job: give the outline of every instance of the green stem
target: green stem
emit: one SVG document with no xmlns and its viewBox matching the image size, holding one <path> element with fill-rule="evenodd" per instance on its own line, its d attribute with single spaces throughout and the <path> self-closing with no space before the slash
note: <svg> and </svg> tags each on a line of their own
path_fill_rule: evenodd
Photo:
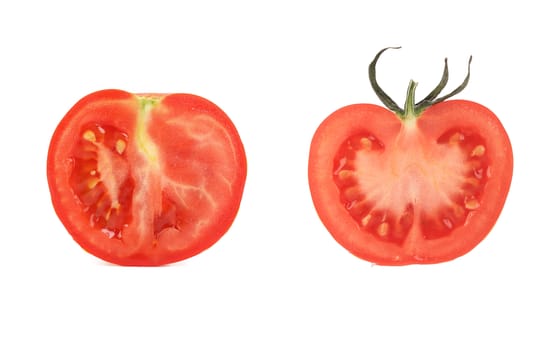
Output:
<svg viewBox="0 0 550 350">
<path fill-rule="evenodd" d="M 376 78 L 376 64 L 379 58 L 383 52 L 389 49 L 399 49 L 402 47 L 389 47 L 382 50 L 376 55 L 374 59 L 369 66 L 369 79 L 373 88 L 373 89 L 379 98 L 387 108 L 393 111 L 399 115 L 403 113 L 403 109 L 400 108 L 381 88 L 378 84 Z"/>
<path fill-rule="evenodd" d="M 418 84 L 411 80 L 408 87 L 407 92 L 404 109 L 400 108 L 383 90 L 379 85 L 376 79 L 376 65 L 382 53 L 389 49 L 398 49 L 401 47 L 389 47 L 381 50 L 375 57 L 369 66 L 369 79 L 373 89 L 384 105 L 395 113 L 400 119 L 405 120 L 418 118 L 425 109 L 433 105 L 443 101 L 461 92 L 467 86 L 470 76 L 471 55 L 468 64 L 468 73 L 462 84 L 448 94 L 438 98 L 438 96 L 445 87 L 448 81 L 448 69 L 447 58 L 445 61 L 444 71 L 441 79 L 439 83 L 424 99 L 415 104 L 415 91 Z"/>
<path fill-rule="evenodd" d="M 448 69 L 447 58 L 445 58 L 445 62 L 444 71 L 441 79 L 439 83 L 423 100 L 416 104 L 418 110 L 423 110 L 429 106 L 429 103 L 439 95 L 447 84 L 448 80 Z"/>
<path fill-rule="evenodd" d="M 411 80 L 407 89 L 406 99 L 405 101 L 404 110 L 401 116 L 403 120 L 412 119 L 413 119 L 417 117 L 416 113 L 415 98 L 415 94 L 416 88 L 418 84 L 412 80 Z"/>
</svg>

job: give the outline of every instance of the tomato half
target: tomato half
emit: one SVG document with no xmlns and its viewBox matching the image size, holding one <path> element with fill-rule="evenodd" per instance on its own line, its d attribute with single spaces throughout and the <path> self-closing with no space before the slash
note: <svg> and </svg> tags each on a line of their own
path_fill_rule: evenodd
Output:
<svg viewBox="0 0 550 350">
<path fill-rule="evenodd" d="M 464 89 L 469 79 L 469 71 L 464 83 L 451 93 L 443 97 L 437 98 L 448 79 L 447 61 L 441 83 L 421 102 L 414 104 L 415 82 L 411 81 L 404 109 L 400 109 L 380 88 L 376 81 L 375 64 L 386 48 L 376 55 L 369 69 L 372 86 L 388 109 L 373 104 L 357 104 L 341 108 L 324 120 L 315 133 L 311 143 L 308 172 L 311 195 L 317 212 L 327 229 L 340 244 L 356 256 L 380 265 L 428 264 L 452 260 L 467 253 L 486 237 L 501 213 L 511 182 L 513 166 L 512 148 L 507 134 L 498 118 L 487 108 L 477 103 L 461 100 L 444 101 Z"/>
<path fill-rule="evenodd" d="M 47 176 L 54 209 L 62 222 L 77 243 L 88 252 L 109 262 L 122 265 L 161 265 L 182 260 L 202 252 L 221 238 L 232 224 L 239 208 L 244 188 L 247 167 L 244 149 L 236 128 L 221 109 L 206 99 L 191 94 L 133 94 L 118 90 L 106 90 L 93 93 L 83 98 L 67 113 L 55 130 L 50 144 L 47 163 Z"/>
</svg>

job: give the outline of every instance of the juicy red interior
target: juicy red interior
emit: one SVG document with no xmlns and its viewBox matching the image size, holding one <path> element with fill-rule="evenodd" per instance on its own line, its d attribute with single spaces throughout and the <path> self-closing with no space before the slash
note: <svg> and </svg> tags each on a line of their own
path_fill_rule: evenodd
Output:
<svg viewBox="0 0 550 350">
<path fill-rule="evenodd" d="M 71 187 L 82 207 L 82 215 L 86 216 L 91 227 L 114 239 L 124 239 L 125 228 L 131 225 L 132 219 L 132 203 L 135 199 L 136 184 L 132 172 L 137 170 L 130 168 L 127 152 L 128 143 L 132 141 L 127 134 L 113 126 L 91 123 L 81 128 L 80 137 L 74 147 L 72 154 L 73 165 L 70 180 Z M 179 232 L 185 232 L 193 220 L 193 214 L 173 198 L 181 195 L 163 188 L 161 198 L 160 208 L 153 218 L 152 226 L 153 244 L 157 241 L 161 234 L 172 228 Z M 186 195 L 198 205 L 204 205 L 205 200 L 198 194 L 194 195 L 195 191 L 188 189 Z M 140 206 L 147 203 L 134 203 Z M 179 155 L 177 159 L 183 161 Z"/>
<path fill-rule="evenodd" d="M 435 140 L 422 140 L 414 144 L 408 144 L 402 148 L 387 146 L 373 133 L 367 131 L 351 136 L 342 143 L 335 157 L 333 178 L 340 192 L 340 201 L 350 215 L 364 232 L 385 241 L 401 246 L 413 230 L 418 230 L 425 239 L 436 239 L 450 235 L 458 227 L 463 226 L 469 214 L 480 206 L 488 176 L 489 164 L 486 149 L 486 143 L 482 136 L 470 131 L 456 128 L 447 130 Z M 433 154 L 425 152 L 427 148 L 437 150 Z M 430 147 L 422 148 L 421 144 L 426 142 Z M 420 203 L 428 201 L 433 203 Z"/>
<path fill-rule="evenodd" d="M 99 229 L 111 238 L 121 239 L 124 228 L 131 222 L 132 193 L 135 185 L 134 181 L 127 171 L 120 172 L 118 168 L 108 172 L 102 169 L 99 161 L 100 153 L 107 157 L 111 157 L 111 164 L 117 168 L 128 167 L 125 148 L 128 142 L 128 135 L 112 126 L 95 124 L 85 125 L 81 131 L 79 140 L 74 147 L 72 160 L 74 164 L 70 180 L 72 189 L 82 205 L 84 215 L 88 216 L 91 227 Z M 124 174 L 119 178 L 114 180 L 119 182 L 115 192 L 107 184 L 106 177 L 117 176 L 113 174 Z"/>
</svg>

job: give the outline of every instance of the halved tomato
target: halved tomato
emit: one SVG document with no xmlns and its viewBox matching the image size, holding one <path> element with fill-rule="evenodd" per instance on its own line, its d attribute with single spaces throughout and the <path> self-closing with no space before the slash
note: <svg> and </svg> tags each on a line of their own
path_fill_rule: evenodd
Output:
<svg viewBox="0 0 550 350">
<path fill-rule="evenodd" d="M 308 174 L 311 193 L 316 210 L 327 229 L 340 244 L 356 256 L 380 265 L 396 265 L 436 263 L 451 260 L 467 253 L 486 237 L 500 215 L 511 183 L 513 164 L 512 148 L 506 132 L 498 118 L 488 108 L 476 103 L 462 100 L 444 101 L 464 89 L 469 79 L 469 72 L 464 82 L 450 94 L 437 98 L 448 81 L 447 61 L 441 83 L 421 102 L 414 104 L 415 81 L 410 83 L 404 110 L 400 108 L 382 90 L 376 81 L 375 64 L 385 49 L 377 54 L 369 69 L 372 86 L 388 109 L 376 105 L 360 104 L 343 107 L 324 120 L 317 130 L 311 143 Z"/>
<path fill-rule="evenodd" d="M 243 146 L 235 126 L 221 109 L 206 99 L 191 94 L 133 94 L 118 90 L 105 90 L 93 93 L 80 100 L 63 118 L 53 134 L 47 159 L 47 176 L 54 209 L 62 222 L 77 243 L 90 253 L 109 262 L 124 265 L 160 265 L 179 261 L 200 253 L 218 241 L 231 226 L 239 208 L 246 177 L 246 159 Z"/>
</svg>

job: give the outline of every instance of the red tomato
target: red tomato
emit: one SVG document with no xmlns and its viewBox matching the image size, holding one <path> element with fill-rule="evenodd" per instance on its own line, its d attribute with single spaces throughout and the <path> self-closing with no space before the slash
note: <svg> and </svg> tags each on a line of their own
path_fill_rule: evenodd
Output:
<svg viewBox="0 0 550 350">
<path fill-rule="evenodd" d="M 311 143 L 308 174 L 311 193 L 314 204 L 320 218 L 335 240 L 356 256 L 380 265 L 428 264 L 452 260 L 467 253 L 485 238 L 501 213 L 511 182 L 513 166 L 512 148 L 506 132 L 499 120 L 490 110 L 477 103 L 462 100 L 444 101 L 464 89 L 469 79 L 469 71 L 464 83 L 445 97 L 436 98 L 446 84 L 448 76 L 447 62 L 441 83 L 421 102 L 414 104 L 415 81 L 410 83 L 404 110 L 400 109 L 380 88 L 376 82 L 375 65 L 384 48 L 375 58 L 369 68 L 371 83 L 378 96 L 390 110 L 372 104 L 357 104 L 341 108 L 324 120 L 317 130 Z"/>
<path fill-rule="evenodd" d="M 109 262 L 122 265 L 160 265 L 179 261 L 200 253 L 218 241 L 231 225 L 238 211 L 246 178 L 246 161 L 244 149 L 235 127 L 223 111 L 207 99 L 187 94 L 146 94 L 136 95 L 118 90 L 105 90 L 93 93 L 83 98 L 67 113 L 54 132 L 48 153 L 47 172 L 49 187 L 54 208 L 61 221 L 77 243 L 90 253 Z"/>
</svg>

